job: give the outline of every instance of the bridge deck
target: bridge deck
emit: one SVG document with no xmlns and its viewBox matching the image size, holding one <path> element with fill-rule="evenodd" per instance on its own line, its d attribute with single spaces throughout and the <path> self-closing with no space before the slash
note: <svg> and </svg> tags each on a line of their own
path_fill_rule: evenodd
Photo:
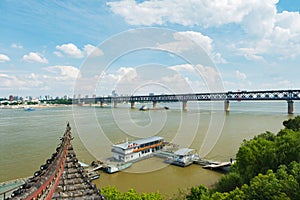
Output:
<svg viewBox="0 0 300 200">
<path fill-rule="evenodd" d="M 149 102 L 176 102 L 181 101 L 179 102 L 192 101 L 222 101 L 226 100 L 231 101 L 268 101 L 270 100 L 283 101 L 300 100 L 300 90 L 266 90 L 262 91 L 240 91 L 234 92 L 230 91 L 226 92 L 201 93 L 179 94 L 172 94 L 152 95 L 146 96 L 148 95 L 125 96 L 107 97 L 81 98 L 73 99 L 73 103 L 98 103 L 127 102 L 142 102 L 140 103 Z"/>
</svg>

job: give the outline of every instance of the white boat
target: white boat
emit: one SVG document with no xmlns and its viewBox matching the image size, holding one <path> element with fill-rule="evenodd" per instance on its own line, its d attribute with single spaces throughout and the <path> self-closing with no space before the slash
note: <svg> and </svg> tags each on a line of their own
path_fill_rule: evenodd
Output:
<svg viewBox="0 0 300 200">
<path fill-rule="evenodd" d="M 166 160 L 166 162 L 171 163 L 169 164 L 177 165 L 183 167 L 185 167 L 194 163 L 195 162 L 200 160 L 200 156 L 198 155 L 194 149 L 184 148 L 183 148 L 174 152 L 174 156 Z"/>
<path fill-rule="evenodd" d="M 96 179 L 100 178 L 100 174 L 98 172 L 94 171 L 89 171 L 91 172 L 87 172 L 88 179 L 91 181 Z"/>
<path fill-rule="evenodd" d="M 121 163 L 113 164 L 109 164 L 106 169 L 106 172 L 111 174 L 112 173 L 118 172 L 124 170 L 128 168 L 133 164 L 129 162 L 127 163 Z"/>
<path fill-rule="evenodd" d="M 150 109 L 146 106 L 144 105 L 138 110 L 143 111 L 149 110 Z"/>
<path fill-rule="evenodd" d="M 114 160 L 118 161 L 119 162 L 129 162 L 135 160 L 140 159 L 144 157 L 149 156 L 153 153 L 162 149 L 164 145 L 164 141 L 163 137 L 158 136 L 154 136 L 152 137 L 146 138 L 130 142 L 126 141 L 125 143 L 117 144 L 113 145 L 112 150 L 114 154 Z"/>
</svg>

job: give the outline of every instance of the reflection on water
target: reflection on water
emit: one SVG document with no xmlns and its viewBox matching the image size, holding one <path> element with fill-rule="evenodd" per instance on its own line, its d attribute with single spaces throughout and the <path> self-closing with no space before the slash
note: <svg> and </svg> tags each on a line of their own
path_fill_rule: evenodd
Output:
<svg viewBox="0 0 300 200">
<path fill-rule="evenodd" d="M 222 105 L 213 107 L 208 103 L 188 103 L 188 112 L 181 112 L 179 104 L 164 104 L 160 106 L 168 106 L 171 110 L 148 111 L 144 112 L 128 109 L 129 105 L 121 105 L 118 109 L 85 107 L 62 107 L 37 109 L 33 112 L 25 112 L 21 110 L 0 109 L 0 182 L 21 177 L 31 176 L 45 161 L 54 151 L 59 142 L 59 137 L 64 133 L 66 121 L 70 121 L 75 138 L 73 142 L 78 158 L 82 161 L 88 163 L 95 159 L 104 159 L 112 156 L 111 145 L 117 142 L 123 141 L 127 138 L 131 139 L 142 138 L 157 135 L 163 136 L 167 141 L 171 141 L 185 147 L 190 147 L 200 151 L 205 137 L 216 140 L 216 144 L 205 157 L 212 160 L 227 161 L 234 157 L 243 139 L 248 139 L 267 130 L 276 132 L 282 128 L 282 121 L 292 116 L 286 114 L 287 108 L 286 102 L 263 102 L 259 103 L 243 102 L 231 102 L 230 107 L 230 113 L 224 114 Z M 215 183 L 221 177 L 219 173 L 203 169 L 199 166 L 195 165 L 184 168 L 166 165 L 161 158 L 152 158 L 135 164 L 126 171 L 110 175 L 101 172 L 101 178 L 94 182 L 100 187 L 114 185 L 122 191 L 126 191 L 130 188 L 134 188 L 139 192 L 159 191 L 170 195 L 177 192 L 179 188 L 185 188 L 201 184 L 209 186 Z M 214 133 L 216 126 L 222 127 L 220 137 Z M 218 120 L 216 116 L 225 121 L 212 124 L 213 116 Z M 300 110 L 299 102 L 295 102 L 295 111 Z M 210 128 L 213 135 L 206 136 Z"/>
</svg>

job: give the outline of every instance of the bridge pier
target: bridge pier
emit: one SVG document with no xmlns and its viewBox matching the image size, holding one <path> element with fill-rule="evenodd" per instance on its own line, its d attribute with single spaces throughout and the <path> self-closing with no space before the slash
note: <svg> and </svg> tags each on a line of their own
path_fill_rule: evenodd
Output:
<svg viewBox="0 0 300 200">
<path fill-rule="evenodd" d="M 225 112 L 229 112 L 230 108 L 230 104 L 229 100 L 225 100 L 224 103 L 224 110 Z"/>
<path fill-rule="evenodd" d="M 104 102 L 100 102 L 100 107 L 102 108 L 104 106 Z"/>
<path fill-rule="evenodd" d="M 130 101 L 131 107 L 131 109 L 134 109 L 135 107 L 135 102 L 133 100 L 131 103 Z"/>
<path fill-rule="evenodd" d="M 182 110 L 185 111 L 187 110 L 187 100 L 183 100 L 185 101 L 182 101 Z"/>
<path fill-rule="evenodd" d="M 157 101 L 153 101 L 153 108 L 157 108 Z"/>
<path fill-rule="evenodd" d="M 288 114 L 293 114 L 294 110 L 293 103 L 295 103 L 291 100 L 289 100 L 287 101 L 288 105 Z"/>
<path fill-rule="evenodd" d="M 117 101 L 113 101 L 113 107 L 116 108 L 117 108 Z"/>
</svg>

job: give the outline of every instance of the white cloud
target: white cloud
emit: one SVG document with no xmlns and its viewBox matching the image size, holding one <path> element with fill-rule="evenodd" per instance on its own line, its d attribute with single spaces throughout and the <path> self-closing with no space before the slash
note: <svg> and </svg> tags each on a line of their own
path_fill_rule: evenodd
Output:
<svg viewBox="0 0 300 200">
<path fill-rule="evenodd" d="M 209 37 L 204 35 L 199 32 L 191 31 L 188 31 L 184 32 L 179 32 L 174 34 L 174 38 L 179 41 L 183 41 L 186 39 L 182 38 L 185 37 L 186 37 L 190 39 L 198 45 L 202 47 L 208 54 L 212 54 L 213 47 L 212 46 L 213 40 Z M 182 37 L 181 37 L 182 34 L 183 37 Z"/>
<path fill-rule="evenodd" d="M 1 54 L 0 55 L 0 63 L 2 63 L 10 61 L 10 59 L 7 55 Z"/>
<path fill-rule="evenodd" d="M 0 73 L 0 78 L 7 78 L 10 77 L 6 74 L 4 74 Z"/>
<path fill-rule="evenodd" d="M 93 56 L 91 57 L 101 56 L 103 55 L 103 51 L 100 49 L 92 45 L 88 44 L 84 46 L 83 50 L 87 56 Z"/>
<path fill-rule="evenodd" d="M 180 53 L 184 51 L 194 50 L 192 49 L 196 45 L 202 48 L 208 55 L 211 59 L 217 63 L 226 63 L 226 60 L 222 58 L 221 54 L 219 53 L 214 52 L 213 47 L 213 40 L 209 37 L 204 35 L 199 32 L 191 31 L 187 31 L 183 32 L 177 32 L 173 34 L 174 40 L 176 40 L 168 43 L 160 44 L 157 45 L 158 49 L 159 48 L 168 50 L 173 52 Z"/>
<path fill-rule="evenodd" d="M 168 68 L 178 72 L 182 71 L 186 71 L 195 72 L 195 67 L 193 65 L 189 64 L 181 64 L 183 65 L 179 65 L 171 66 Z"/>
<path fill-rule="evenodd" d="M 189 72 L 189 75 L 187 76 L 193 76 L 191 75 L 197 76 L 197 79 L 201 78 L 206 86 L 212 91 L 222 91 L 223 89 L 222 85 L 223 85 L 220 74 L 214 67 L 208 66 L 204 66 L 200 64 L 198 64 L 194 66 L 190 64 L 182 64 L 184 65 L 179 65 L 168 67 L 173 70 L 174 70 L 180 74 L 186 74 L 183 72 Z"/>
<path fill-rule="evenodd" d="M 277 13 L 276 4 L 279 0 L 272 0 L 260 1 L 252 0 L 250 5 L 251 11 L 250 9 L 249 13 L 245 13 L 245 14 L 242 21 L 240 22 L 245 31 L 252 37 L 254 37 L 261 38 L 269 35 L 272 33 L 275 21 L 275 14 Z"/>
<path fill-rule="evenodd" d="M 240 80 L 246 80 L 247 78 L 246 74 L 241 72 L 237 70 L 235 72 L 236 77 Z"/>
<path fill-rule="evenodd" d="M 64 66 L 58 65 L 56 66 L 51 66 L 44 68 L 46 70 L 57 75 L 57 80 L 75 79 L 79 76 L 80 73 L 80 70 L 78 68 L 71 66 Z"/>
<path fill-rule="evenodd" d="M 261 53 L 263 53 L 263 51 L 253 48 L 240 48 L 237 50 L 241 53 L 238 53 L 242 55 L 248 60 L 253 60 L 260 61 L 264 61 L 264 60 L 263 56 L 258 55 Z"/>
<path fill-rule="evenodd" d="M 103 55 L 103 51 L 97 47 L 94 46 L 90 44 L 85 45 L 82 50 L 72 43 L 68 43 L 68 44 L 57 45 L 56 48 L 56 49 L 60 51 L 55 51 L 54 54 L 59 57 L 61 57 L 64 55 L 75 58 L 81 58 L 85 56 L 93 56 L 91 57 L 101 56 Z"/>
<path fill-rule="evenodd" d="M 41 54 L 37 52 L 31 52 L 27 55 L 24 55 L 23 58 L 24 61 L 32 63 L 48 63 L 48 60 Z"/>
<path fill-rule="evenodd" d="M 54 54 L 58 57 L 63 57 L 63 56 L 62 52 L 56 51 L 54 51 L 53 54 Z"/>
<path fill-rule="evenodd" d="M 83 57 L 83 53 L 81 51 L 77 46 L 72 43 L 67 43 L 69 44 L 58 45 L 57 44 L 56 49 L 60 50 L 60 51 L 68 56 L 76 58 L 81 58 Z"/>
<path fill-rule="evenodd" d="M 281 13 L 276 14 L 276 21 L 275 25 L 284 29 L 288 29 L 292 32 L 290 33 L 299 34 L 300 32 L 300 25 L 299 20 L 300 22 L 300 16 L 299 12 L 292 12 L 284 11 Z"/>
<path fill-rule="evenodd" d="M 11 43 L 11 46 L 12 48 L 21 49 L 23 48 L 23 46 L 18 44 L 13 43 L 12 45 Z"/>
<path fill-rule="evenodd" d="M 200 25 L 205 27 L 218 26 L 231 23 L 240 23 L 245 17 L 258 9 L 265 8 L 267 10 L 274 7 L 279 0 L 265 0 L 267 1 L 253 0 L 244 1 L 242 0 L 231 1 L 191 0 L 163 0 L 159 1 L 153 0 L 138 2 L 131 0 L 125 0 L 127 1 L 109 2 L 107 3 L 113 12 L 122 16 L 123 16 L 127 23 L 134 25 L 160 25 L 168 23 L 173 23 L 188 26 Z"/>
<path fill-rule="evenodd" d="M 190 64 L 181 64 L 183 65 L 179 65 L 171 66 L 168 68 L 174 70 L 178 72 L 182 72 L 187 71 L 197 75 L 199 75 L 206 80 L 209 81 L 213 82 L 216 81 L 216 77 L 220 75 L 219 74 L 214 67 L 208 66 L 204 66 L 200 64 L 198 64 L 194 66 Z"/>
<path fill-rule="evenodd" d="M 274 56 L 278 59 L 295 58 L 300 54 L 300 16 L 299 12 L 291 12 L 285 11 L 278 13 L 276 6 L 279 0 L 250 0 L 246 1 L 240 0 L 231 1 L 191 0 L 151 0 L 138 2 L 133 0 L 126 0 L 122 1 L 107 2 L 113 12 L 123 17 L 128 24 L 135 25 L 144 25 L 148 26 L 157 25 L 167 25 L 171 23 L 191 27 L 198 26 L 204 28 L 221 28 L 225 25 L 234 24 L 244 33 L 237 43 L 236 47 L 233 51 L 249 60 L 261 61 L 265 61 L 266 57 Z M 191 32 L 185 32 L 185 35 L 194 38 L 198 38 L 194 42 L 200 42 L 203 47 L 213 59 L 215 62 L 222 63 L 227 62 L 222 57 L 220 53 L 217 53 L 212 50 L 212 39 L 206 38 L 202 35 Z M 168 44 L 170 48 L 180 51 L 184 51 L 188 44 L 182 46 L 178 43 Z"/>
<path fill-rule="evenodd" d="M 131 81 L 135 79 L 136 77 L 137 79 L 137 72 L 135 68 L 129 67 L 121 67 L 121 68 L 117 70 L 118 77 L 118 81 Z"/>
<path fill-rule="evenodd" d="M 40 87 L 43 83 L 43 79 L 42 79 L 37 75 L 33 73 L 29 74 L 24 74 L 14 75 L 4 74 L 0 74 L 0 78 L 1 84 L 0 86 L 1 90 L 5 90 L 10 92 L 13 91 L 22 91 L 22 92 L 26 91 L 39 90 Z"/>
</svg>

